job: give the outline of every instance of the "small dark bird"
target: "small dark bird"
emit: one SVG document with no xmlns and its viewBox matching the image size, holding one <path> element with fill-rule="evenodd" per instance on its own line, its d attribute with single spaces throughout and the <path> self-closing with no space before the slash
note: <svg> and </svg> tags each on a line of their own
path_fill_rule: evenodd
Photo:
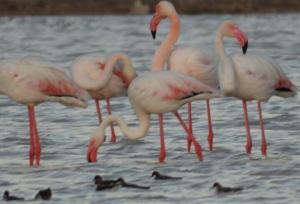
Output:
<svg viewBox="0 0 300 204">
<path fill-rule="evenodd" d="M 9 191 L 6 190 L 3 195 L 3 200 L 8 201 L 20 200 L 24 200 L 25 199 L 21 197 L 11 196 L 10 195 Z"/>
<path fill-rule="evenodd" d="M 133 188 L 146 189 L 150 189 L 150 186 L 142 186 L 138 185 L 125 182 L 126 181 L 122 178 L 119 178 L 118 180 L 121 186 L 124 187 Z"/>
<path fill-rule="evenodd" d="M 100 175 L 96 175 L 94 178 L 94 183 L 97 185 L 101 184 L 102 185 L 113 185 L 119 182 L 118 180 L 103 180 L 103 179 Z"/>
<path fill-rule="evenodd" d="M 50 200 L 52 195 L 52 192 L 50 188 L 46 188 L 48 189 L 41 190 L 37 193 L 34 199 L 37 200 Z"/>
<path fill-rule="evenodd" d="M 114 182 L 116 183 L 111 182 L 113 183 L 99 183 L 97 184 L 96 191 L 99 191 L 111 189 L 119 187 L 121 185 L 120 182 Z"/>
<path fill-rule="evenodd" d="M 243 190 L 243 188 L 239 187 L 234 187 L 236 188 L 230 187 L 225 187 L 221 186 L 221 184 L 217 182 L 215 182 L 212 187 L 212 188 L 216 188 L 216 192 L 219 193 L 228 193 L 239 192 Z"/>
<path fill-rule="evenodd" d="M 179 177 L 173 177 L 165 175 L 161 175 L 158 171 L 154 171 L 153 170 L 152 175 L 151 177 L 155 176 L 154 179 L 157 180 L 180 180 L 183 178 Z"/>
</svg>

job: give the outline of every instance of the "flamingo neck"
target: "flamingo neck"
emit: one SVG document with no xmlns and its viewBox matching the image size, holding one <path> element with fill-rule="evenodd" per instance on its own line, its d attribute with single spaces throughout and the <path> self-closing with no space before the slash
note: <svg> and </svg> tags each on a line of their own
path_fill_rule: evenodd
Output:
<svg viewBox="0 0 300 204">
<path fill-rule="evenodd" d="M 105 66 L 103 71 L 100 76 L 93 77 L 95 72 L 97 75 L 99 68 L 97 62 L 96 62 L 88 67 L 82 66 L 80 64 L 75 66 L 77 66 L 72 72 L 73 78 L 76 83 L 81 87 L 84 88 L 89 91 L 96 91 L 105 87 L 108 83 L 111 78 L 114 68 L 114 66 L 119 59 L 120 59 L 120 55 L 113 55 L 108 58 L 108 59 Z M 91 73 L 93 73 L 93 76 L 91 76 Z M 96 70 L 97 72 L 94 71 Z"/>
<path fill-rule="evenodd" d="M 179 36 L 180 30 L 180 21 L 178 16 L 176 12 L 173 13 L 173 14 L 169 16 L 170 22 L 171 20 L 170 26 L 170 30 L 167 36 L 164 41 L 156 51 L 153 58 L 152 63 L 152 70 L 162 70 L 164 67 L 165 62 L 172 48 L 176 42 Z"/>
<path fill-rule="evenodd" d="M 236 84 L 237 80 L 236 73 L 233 61 L 231 57 L 227 55 L 227 54 L 223 46 L 223 40 L 224 36 L 221 30 L 218 30 L 216 35 L 215 42 L 215 50 L 217 55 L 219 59 L 218 74 L 220 87 L 222 91 L 225 96 L 232 96 L 233 93 L 236 89 Z"/>
<path fill-rule="evenodd" d="M 119 59 L 123 64 L 124 65 L 124 69 L 122 71 L 122 77 L 128 87 L 129 85 L 133 79 L 137 76 L 136 72 L 131 61 L 127 55 L 123 53 L 118 53 L 115 55 L 118 55 Z"/>
<path fill-rule="evenodd" d="M 146 113 L 139 111 L 141 112 L 137 112 L 137 116 L 139 121 L 139 126 L 137 127 L 129 127 L 128 125 L 122 117 L 117 115 L 109 115 L 100 125 L 96 133 L 98 136 L 97 140 L 100 141 L 104 141 L 105 129 L 107 127 L 111 125 L 109 124 L 115 123 L 119 126 L 123 134 L 128 138 L 133 140 L 141 138 L 145 136 L 149 129 L 150 125 L 150 115 Z"/>
</svg>

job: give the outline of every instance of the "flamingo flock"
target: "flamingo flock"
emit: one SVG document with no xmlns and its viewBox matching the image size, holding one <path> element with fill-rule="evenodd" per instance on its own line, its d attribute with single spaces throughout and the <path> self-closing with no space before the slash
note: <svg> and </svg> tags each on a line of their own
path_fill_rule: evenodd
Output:
<svg viewBox="0 0 300 204">
<path fill-rule="evenodd" d="M 193 144 L 197 159 L 203 161 L 202 147 L 194 135 L 192 117 L 192 107 L 191 102 L 203 99 L 206 103 L 208 126 L 208 150 L 213 151 L 213 134 L 210 100 L 216 97 L 233 97 L 242 100 L 246 133 L 246 153 L 251 155 L 252 143 L 247 108 L 247 101 L 257 101 L 257 108 L 260 122 L 261 136 L 261 154 L 267 156 L 267 145 L 261 103 L 268 101 L 271 96 L 290 97 L 297 95 L 297 88 L 285 74 L 280 66 L 268 57 L 247 53 L 248 39 L 246 35 L 234 21 L 225 21 L 221 23 L 216 31 L 214 44 L 210 47 L 214 48 L 214 54 L 207 53 L 207 47 L 202 49 L 190 47 L 173 48 L 179 37 L 180 31 L 180 18 L 171 2 L 161 1 L 155 6 L 155 12 L 150 22 L 150 28 L 152 36 L 155 40 L 159 23 L 165 19 L 170 19 L 170 31 L 154 54 L 150 71 L 137 75 L 129 56 L 124 53 L 119 52 L 108 55 L 103 53 L 93 53 L 81 56 L 74 60 L 71 67 L 71 78 L 59 68 L 40 59 L 28 57 L 0 60 L 0 92 L 18 103 L 26 105 L 28 109 L 29 127 L 29 166 L 40 166 L 41 147 L 35 114 L 35 106 L 43 102 L 57 102 L 67 106 L 86 108 L 88 99 L 92 98 L 95 102 L 99 125 L 90 138 L 86 158 L 88 162 L 96 162 L 99 148 L 105 141 L 105 131 L 107 127 L 111 127 L 111 142 L 116 142 L 116 134 L 114 130 L 114 125 L 119 127 L 124 135 L 128 138 L 134 140 L 145 137 L 150 127 L 150 114 L 158 114 L 160 131 L 160 143 L 159 162 L 164 163 L 166 156 L 166 151 L 164 139 L 164 132 L 163 113 L 172 112 L 186 133 L 189 152 Z M 122 116 L 111 114 L 110 97 L 127 96 L 139 122 L 137 127 L 129 126 Z M 223 42 L 226 38 L 235 38 L 242 49 L 242 53 L 227 55 Z M 177 111 L 181 106 L 188 104 L 188 124 Z M 100 106 L 100 100 L 106 100 L 106 107 L 109 115 L 103 119 Z"/>
</svg>

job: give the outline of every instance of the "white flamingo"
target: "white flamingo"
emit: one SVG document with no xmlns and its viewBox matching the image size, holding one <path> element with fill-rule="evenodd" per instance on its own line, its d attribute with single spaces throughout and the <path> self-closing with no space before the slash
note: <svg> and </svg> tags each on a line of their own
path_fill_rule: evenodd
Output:
<svg viewBox="0 0 300 204">
<path fill-rule="evenodd" d="M 112 97 L 127 96 L 127 89 L 131 81 L 136 77 L 136 73 L 134 69 L 131 61 L 127 55 L 123 53 L 115 53 L 109 56 L 110 57 L 105 57 L 97 53 L 93 53 L 95 54 L 90 54 L 81 56 L 76 59 L 72 65 L 72 75 L 75 82 L 82 88 L 88 91 L 88 92 L 94 100 L 96 105 L 96 110 L 98 115 L 99 125 L 102 120 L 102 116 L 100 107 L 99 100 L 105 99 L 107 104 L 107 112 L 111 114 L 110 98 Z M 115 131 L 114 130 L 113 125 L 111 125 L 111 141 L 114 142 L 116 141 Z M 112 71 L 112 74 L 105 75 L 105 70 Z M 108 66 L 113 66 L 113 69 L 105 68 Z"/>
<path fill-rule="evenodd" d="M 232 21 L 225 21 L 219 26 L 215 40 L 215 49 L 220 60 L 219 69 L 219 79 L 221 90 L 225 96 L 233 96 L 242 100 L 244 113 L 245 126 L 247 134 L 246 151 L 250 155 L 252 147 L 252 142 L 248 120 L 247 105 L 246 101 L 255 100 L 257 101 L 257 106 L 259 114 L 261 133 L 261 151 L 264 156 L 267 152 L 267 144 L 265 136 L 263 118 L 261 108 L 261 102 L 269 101 L 267 100 L 274 95 L 282 97 L 289 97 L 297 95 L 297 89 L 294 85 L 283 72 L 280 66 L 270 59 L 259 55 L 249 54 L 245 55 L 237 54 L 232 56 L 228 56 L 225 51 L 223 45 L 223 37 L 234 37 L 238 33 L 240 33 L 238 39 L 243 48 L 245 53 L 247 46 L 247 40 L 246 36 L 242 34 L 238 26 Z"/>
<path fill-rule="evenodd" d="M 168 71 L 162 71 L 158 72 L 148 72 L 134 79 L 131 83 L 128 89 L 128 94 L 129 100 L 139 120 L 139 126 L 136 128 L 129 127 L 122 117 L 113 115 L 108 116 L 100 125 L 91 138 L 88 146 L 87 159 L 90 162 L 97 162 L 97 151 L 104 141 L 105 128 L 112 123 L 117 123 L 124 135 L 130 139 L 138 139 L 145 136 L 150 126 L 149 122 L 151 113 L 161 114 L 167 112 L 174 112 L 174 113 L 182 125 L 189 134 L 190 139 L 195 146 L 195 150 L 199 160 L 202 160 L 202 151 L 200 146 L 194 138 L 186 125 L 175 111 L 184 104 L 192 101 L 205 99 L 219 94 L 218 91 L 194 79 L 194 78 L 177 73 Z M 165 159 L 165 152 L 163 127 L 161 122 L 161 129 L 160 133 L 161 139 L 161 146 L 159 160 L 162 163 Z"/>
<path fill-rule="evenodd" d="M 218 88 L 217 62 L 213 56 L 202 50 L 190 47 L 177 48 L 171 52 L 171 50 L 178 38 L 180 33 L 180 20 L 178 15 L 172 3 L 165 1 L 160 1 L 156 6 L 154 15 L 150 23 L 150 27 L 153 38 L 155 39 L 157 28 L 161 20 L 168 18 L 170 21 L 170 30 L 165 40 L 161 43 L 160 47 L 156 51 L 152 63 L 152 70 L 162 70 L 169 56 L 168 64 L 167 68 L 173 71 L 175 71 L 191 76 L 200 81 L 214 88 Z M 213 150 L 213 131 L 211 118 L 209 98 L 206 101 L 208 121 L 208 136 L 209 150 Z M 191 103 L 188 103 L 188 109 L 189 127 L 192 132 L 192 108 Z M 188 149 L 190 149 L 190 142 L 188 145 Z"/>
<path fill-rule="evenodd" d="M 5 60 L 0 62 L 0 93 L 6 95 L 16 102 L 27 105 L 28 109 L 29 124 L 30 130 L 30 139 L 29 162 L 30 166 L 34 166 L 34 160 L 36 166 L 39 166 L 41 149 L 38 131 L 35 116 L 35 111 L 34 106 L 45 101 L 58 102 L 68 106 L 87 107 L 86 101 L 87 93 L 72 82 L 63 71 L 58 70 L 51 65 L 36 59 L 26 57 L 19 59 L 13 59 Z"/>
</svg>

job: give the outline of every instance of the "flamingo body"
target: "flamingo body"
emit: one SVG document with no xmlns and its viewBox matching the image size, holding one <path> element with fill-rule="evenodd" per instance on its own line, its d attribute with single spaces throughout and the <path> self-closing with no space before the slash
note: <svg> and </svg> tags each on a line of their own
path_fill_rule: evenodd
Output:
<svg viewBox="0 0 300 204">
<path fill-rule="evenodd" d="M 283 97 L 295 96 L 296 92 L 296 88 L 294 86 L 283 72 L 280 66 L 270 59 L 264 56 L 251 54 L 244 55 L 240 54 L 235 54 L 232 58 L 234 68 L 236 72 L 236 78 L 237 82 L 236 89 L 230 95 L 230 93 L 226 95 L 230 96 L 234 96 L 240 99 L 246 100 L 248 101 L 252 100 L 261 101 L 268 101 L 270 97 L 275 95 Z M 221 85 L 222 88 L 222 82 Z"/>
<path fill-rule="evenodd" d="M 28 106 L 28 112 L 30 132 L 30 146 L 29 155 L 30 167 L 35 163 L 39 167 L 41 149 L 35 114 L 34 106 L 45 101 L 58 102 L 68 106 L 87 107 L 86 101 L 87 97 L 87 93 L 72 82 L 63 71 L 58 70 L 51 65 L 34 58 L 26 57 L 25 58 L 4 60 L 0 62 L 0 93 L 6 95 L 17 102 Z"/>
</svg>

